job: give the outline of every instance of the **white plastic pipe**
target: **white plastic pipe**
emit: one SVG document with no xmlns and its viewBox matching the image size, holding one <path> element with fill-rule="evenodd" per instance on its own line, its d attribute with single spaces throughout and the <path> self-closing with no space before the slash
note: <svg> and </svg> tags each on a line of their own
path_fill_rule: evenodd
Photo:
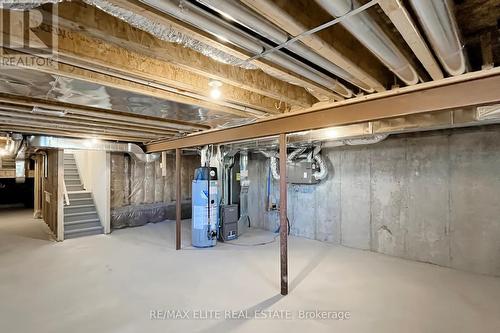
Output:
<svg viewBox="0 0 500 333">
<path fill-rule="evenodd" d="M 283 31 L 268 21 L 262 18 L 237 2 L 233 0 L 197 0 L 208 6 L 225 16 L 241 24 L 263 36 L 277 44 L 285 43 L 289 38 L 288 34 Z M 373 92 L 374 89 L 351 74 L 340 67 L 334 64 L 310 49 L 301 42 L 294 42 L 287 46 L 288 49 L 300 56 L 325 69 L 335 75 L 351 83 L 368 92 Z"/>
<path fill-rule="evenodd" d="M 344 20 L 341 24 L 381 61 L 386 66 L 404 82 L 409 85 L 413 85 L 419 82 L 418 74 L 398 48 L 390 39 L 376 22 L 364 11 Z M 333 16 L 340 17 L 351 11 L 354 8 L 358 7 L 356 0 L 316 0 L 317 3 Z"/>
<path fill-rule="evenodd" d="M 213 16 L 209 16 L 198 8 L 193 6 L 186 2 L 179 6 L 178 2 L 171 0 L 139 0 L 142 2 L 180 20 L 202 29 L 215 36 L 247 50 L 254 54 L 259 54 L 263 52 L 264 48 L 262 44 L 246 35 L 235 30 L 221 20 Z M 335 92 L 344 97 L 349 98 L 354 94 L 349 89 L 337 81 L 322 74 L 282 54 L 276 53 L 271 53 L 264 56 L 269 60 L 318 84 Z"/>
<path fill-rule="evenodd" d="M 435 51 L 438 58 L 444 68 L 449 74 L 454 76 L 462 74 L 466 71 L 466 63 L 455 20 L 450 8 L 450 3 L 446 0 L 410 0 L 411 4 L 415 11 L 429 41 Z"/>
</svg>

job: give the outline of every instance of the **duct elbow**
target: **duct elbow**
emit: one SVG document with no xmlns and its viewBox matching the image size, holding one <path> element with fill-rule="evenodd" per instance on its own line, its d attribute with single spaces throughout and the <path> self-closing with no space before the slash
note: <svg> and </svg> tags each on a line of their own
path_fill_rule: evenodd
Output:
<svg viewBox="0 0 500 333">
<path fill-rule="evenodd" d="M 328 169 L 324 160 L 321 156 L 321 155 L 318 154 L 314 156 L 314 159 L 317 164 L 319 168 L 319 170 L 315 172 L 314 171 L 313 177 L 318 181 L 324 180 L 328 175 Z"/>
<path fill-rule="evenodd" d="M 287 160 L 288 162 L 292 162 L 296 157 L 303 153 L 306 149 L 307 148 L 298 148 L 288 155 Z"/>
<path fill-rule="evenodd" d="M 278 159 L 276 156 L 272 156 L 270 159 L 270 163 L 271 171 L 272 175 L 275 180 L 279 180 L 280 179 L 280 175 L 278 170 L 279 166 L 278 163 Z"/>
</svg>

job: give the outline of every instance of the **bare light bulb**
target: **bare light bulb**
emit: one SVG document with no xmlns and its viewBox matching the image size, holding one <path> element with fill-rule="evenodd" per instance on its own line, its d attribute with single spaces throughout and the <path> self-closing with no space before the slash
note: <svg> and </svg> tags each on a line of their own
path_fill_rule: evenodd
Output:
<svg viewBox="0 0 500 333">
<path fill-rule="evenodd" d="M 221 96 L 221 92 L 220 88 L 222 85 L 223 84 L 219 81 L 215 80 L 210 80 L 209 83 L 210 88 L 211 86 L 210 95 L 211 98 L 216 100 L 220 98 Z"/>
<path fill-rule="evenodd" d="M 221 96 L 221 92 L 219 88 L 215 87 L 211 89 L 210 94 L 210 95 L 212 99 L 216 99 L 216 100 L 220 98 Z"/>
</svg>

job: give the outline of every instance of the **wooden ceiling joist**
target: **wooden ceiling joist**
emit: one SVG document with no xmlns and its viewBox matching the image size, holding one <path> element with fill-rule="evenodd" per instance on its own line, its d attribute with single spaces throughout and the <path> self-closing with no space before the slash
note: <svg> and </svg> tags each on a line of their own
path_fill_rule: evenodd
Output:
<svg viewBox="0 0 500 333">
<path fill-rule="evenodd" d="M 367 85 L 378 91 L 384 91 L 387 83 L 390 78 L 387 69 L 369 52 L 360 52 L 364 47 L 352 36 L 340 26 L 335 27 L 301 38 L 301 42 L 328 60 L 352 74 Z M 242 0 L 243 3 L 285 31 L 292 36 L 296 36 L 308 30 L 316 27 L 332 19 L 313 1 L 293 1 L 281 0 L 277 1 L 265 0 Z M 278 8 L 284 14 L 274 15 L 274 8 Z"/>
<path fill-rule="evenodd" d="M 281 134 L 339 126 L 428 112 L 485 104 L 496 103 L 500 102 L 500 70 L 495 69 L 432 82 L 432 85 L 426 84 L 402 88 L 398 94 L 385 93 L 373 94 L 369 100 L 358 99 L 348 103 L 331 108 L 314 111 L 307 111 L 278 116 L 252 124 L 228 129 L 208 131 L 204 133 L 189 135 L 183 138 L 153 143 L 147 146 L 147 152 L 153 152 L 204 145 L 238 141 Z"/>
<path fill-rule="evenodd" d="M 420 32 L 402 3 L 401 0 L 380 0 L 379 4 L 382 9 L 389 18 L 413 52 L 417 58 L 422 64 L 433 80 L 438 80 L 444 77 L 439 65 L 435 59 Z"/>
<path fill-rule="evenodd" d="M 89 66 L 97 71 L 101 68 L 106 68 L 108 73 L 117 72 L 132 80 L 135 76 L 145 82 L 153 82 L 171 89 L 179 90 L 179 93 L 171 93 L 163 91 L 164 98 L 181 103 L 194 105 L 212 110 L 217 110 L 243 117 L 248 116 L 248 112 L 222 105 L 220 101 L 214 101 L 209 98 L 210 93 L 209 78 L 187 71 L 167 62 L 159 60 L 100 39 L 90 37 L 85 34 L 65 29 L 59 27 L 58 32 L 57 53 L 61 58 L 60 63 L 68 59 L 77 63 Z M 279 104 L 279 100 L 256 94 L 240 88 L 226 85 L 221 88 L 225 102 L 236 103 L 245 107 L 272 114 L 281 113 L 275 107 Z M 37 37 L 51 46 L 50 33 L 42 29 L 37 29 Z M 199 98 L 193 98 L 182 94 L 183 91 L 197 94 Z M 19 42 L 25 36 L 11 36 L 11 41 L 16 37 Z"/>
<path fill-rule="evenodd" d="M 152 21 L 169 27 L 173 27 L 176 31 L 192 37 L 199 41 L 216 48 L 239 59 L 244 60 L 248 59 L 255 54 L 249 54 L 243 50 L 229 43 L 225 42 L 206 32 L 192 26 L 173 17 L 167 15 L 136 0 L 108 0 L 108 2 L 125 9 L 138 14 Z M 296 82 L 306 88 L 333 99 L 339 97 L 331 91 L 316 83 L 293 72 L 287 70 L 271 62 L 261 58 L 252 62 L 267 73 L 272 73 L 277 76 L 284 79 L 288 82 Z"/>
<path fill-rule="evenodd" d="M 291 105 L 301 107 L 308 107 L 315 103 L 315 98 L 302 88 L 279 80 L 259 70 L 249 70 L 236 66 L 229 65 L 216 61 L 182 45 L 161 40 L 141 30 L 135 28 L 125 22 L 91 6 L 75 2 L 67 2 L 60 5 L 58 13 L 60 17 L 59 24 L 101 39 L 109 41 L 126 48 L 172 64 L 187 71 L 220 81 L 231 86 L 237 87 L 257 94 L 285 102 Z"/>
</svg>

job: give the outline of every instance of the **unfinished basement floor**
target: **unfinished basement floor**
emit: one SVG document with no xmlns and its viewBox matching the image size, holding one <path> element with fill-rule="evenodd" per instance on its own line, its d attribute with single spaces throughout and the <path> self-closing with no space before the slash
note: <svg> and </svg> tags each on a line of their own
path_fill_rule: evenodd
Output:
<svg viewBox="0 0 500 333">
<path fill-rule="evenodd" d="M 66 240 L 60 243 L 52 241 L 43 221 L 31 219 L 31 210 L 0 211 L 0 321 L 3 332 L 257 332 L 265 330 L 275 332 L 447 332 L 500 332 L 500 279 L 328 244 L 291 236 L 289 242 L 290 295 L 283 297 L 279 295 L 279 253 L 277 241 L 263 246 L 239 246 L 222 244 L 210 249 L 194 249 L 189 246 L 189 221 L 184 221 L 184 250 L 174 250 L 174 222 L 166 222 L 115 231 L 111 234 Z M 212 310 L 216 311 L 263 310 L 290 311 L 294 317 L 290 320 L 250 319 L 214 320 L 150 320 L 151 310 Z M 350 320 L 299 320 L 296 316 L 299 310 L 350 311 Z M 240 245 L 272 240 L 274 234 L 255 229 L 240 239 Z"/>
</svg>

